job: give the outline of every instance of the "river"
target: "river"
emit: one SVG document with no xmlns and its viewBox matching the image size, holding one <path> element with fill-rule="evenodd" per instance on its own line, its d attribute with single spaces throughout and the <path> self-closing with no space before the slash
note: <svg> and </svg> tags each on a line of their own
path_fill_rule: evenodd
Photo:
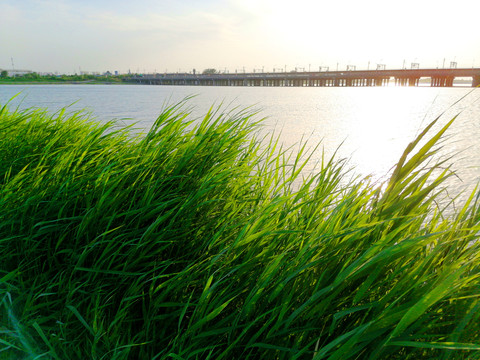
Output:
<svg viewBox="0 0 480 360">
<path fill-rule="evenodd" d="M 259 111 L 258 117 L 264 117 L 265 131 L 275 131 L 286 146 L 294 146 L 304 139 L 312 146 L 321 143 L 317 158 L 321 155 L 322 147 L 328 156 L 338 149 L 337 157 L 347 157 L 356 174 L 363 176 L 370 175 L 375 179 L 384 179 L 407 145 L 430 121 L 442 114 L 440 125 L 445 123 L 455 115 L 460 114 L 448 134 L 448 141 L 443 145 L 442 154 L 446 156 L 453 155 L 452 167 L 458 175 L 448 183 L 449 191 L 455 195 L 465 188 L 472 189 L 480 179 L 480 89 L 467 88 L 395 87 L 355 87 L 337 88 L 333 87 L 305 88 L 154 86 L 142 85 L 0 85 L 0 105 L 10 101 L 9 108 L 25 108 L 32 107 L 47 108 L 51 113 L 68 106 L 70 110 L 86 109 L 100 121 L 118 119 L 125 124 L 133 122 L 141 129 L 148 129 L 166 104 L 173 104 L 191 95 L 195 95 L 188 103 L 193 109 L 192 116 L 199 117 L 211 107 L 223 105 L 225 109 L 251 107 Z"/>
</svg>

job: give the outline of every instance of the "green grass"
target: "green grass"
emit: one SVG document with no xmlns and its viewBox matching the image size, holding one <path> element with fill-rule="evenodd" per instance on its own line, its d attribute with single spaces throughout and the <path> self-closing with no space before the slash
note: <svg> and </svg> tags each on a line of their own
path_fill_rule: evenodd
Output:
<svg viewBox="0 0 480 360">
<path fill-rule="evenodd" d="M 435 202 L 442 194 L 443 181 L 452 174 L 441 160 L 431 161 L 438 142 L 451 122 L 435 135 L 422 134 L 407 147 L 387 184 L 373 184 L 351 175 L 343 160 L 324 158 L 313 175 L 303 178 L 304 159 L 313 154 L 302 144 L 298 153 L 283 149 L 274 139 L 257 138 L 261 124 L 250 111 L 226 112 L 213 109 L 200 122 L 192 122 L 183 102 L 164 110 L 146 136 L 136 137 L 131 130 L 89 120 L 85 115 L 1 109 L 0 123 L 0 359 L 454 359 L 480 359 L 479 241 L 480 202 L 476 192 L 454 213 L 447 217 Z"/>
</svg>

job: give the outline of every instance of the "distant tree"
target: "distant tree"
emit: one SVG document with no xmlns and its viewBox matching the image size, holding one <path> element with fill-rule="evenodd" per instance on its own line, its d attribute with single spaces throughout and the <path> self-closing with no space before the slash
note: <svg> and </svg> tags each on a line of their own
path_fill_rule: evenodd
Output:
<svg viewBox="0 0 480 360">
<path fill-rule="evenodd" d="M 31 72 L 33 73 L 28 73 L 21 76 L 21 78 L 25 79 L 26 80 L 36 80 L 40 79 L 40 76 L 35 72 Z"/>
<path fill-rule="evenodd" d="M 210 68 L 203 70 L 202 74 L 207 75 L 217 74 L 219 72 L 215 69 L 213 68 Z"/>
<path fill-rule="evenodd" d="M 8 71 L 4 70 L 2 72 L 1 70 L 0 77 L 0 78 L 4 78 L 8 77 Z"/>
</svg>

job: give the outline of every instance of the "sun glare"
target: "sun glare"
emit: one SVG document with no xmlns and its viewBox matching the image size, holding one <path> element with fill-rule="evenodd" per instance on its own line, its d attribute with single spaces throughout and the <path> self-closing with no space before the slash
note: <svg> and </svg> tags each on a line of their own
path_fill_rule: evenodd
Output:
<svg viewBox="0 0 480 360">
<path fill-rule="evenodd" d="M 390 88 L 388 92 L 381 88 L 368 88 L 353 92 L 348 102 L 355 109 L 354 116 L 347 118 L 344 124 L 345 130 L 349 135 L 345 142 L 345 147 L 344 151 L 352 153 L 352 160 L 356 169 L 363 174 L 370 174 L 377 178 L 385 176 L 399 158 L 409 142 L 415 138 L 419 131 L 427 123 L 419 123 L 418 118 L 414 113 L 428 115 L 428 109 L 424 105 L 430 103 L 431 92 L 427 92 L 417 88 L 414 93 L 407 87 Z"/>
</svg>

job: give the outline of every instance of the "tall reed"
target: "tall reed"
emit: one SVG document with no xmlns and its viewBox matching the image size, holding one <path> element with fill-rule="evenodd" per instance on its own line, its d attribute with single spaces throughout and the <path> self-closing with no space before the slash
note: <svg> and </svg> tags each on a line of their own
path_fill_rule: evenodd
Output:
<svg viewBox="0 0 480 360">
<path fill-rule="evenodd" d="M 192 122 L 183 102 L 165 109 L 147 134 L 135 137 L 129 128 L 117 128 L 114 123 L 100 124 L 80 113 L 51 115 L 40 110 L 12 111 L 3 106 L 0 118 L 0 358 L 11 359 L 421 359 L 480 359 L 479 303 L 479 197 L 475 191 L 461 209 L 447 218 L 435 204 L 446 178 L 452 174 L 442 161 L 431 162 L 436 146 L 451 121 L 429 139 L 425 139 L 434 122 L 408 146 L 385 186 L 351 176 L 343 160 L 324 158 L 312 175 L 305 177 L 301 170 L 310 154 L 303 145 L 298 153 L 283 149 L 275 140 L 256 137 L 260 123 L 250 111 L 226 112 L 213 109 L 199 122 Z"/>
</svg>

